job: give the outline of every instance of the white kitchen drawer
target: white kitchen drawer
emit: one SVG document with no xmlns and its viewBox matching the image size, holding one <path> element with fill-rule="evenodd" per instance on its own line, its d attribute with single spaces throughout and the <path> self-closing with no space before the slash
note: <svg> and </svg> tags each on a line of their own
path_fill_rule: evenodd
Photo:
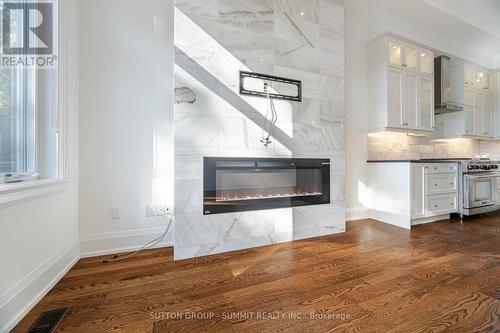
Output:
<svg viewBox="0 0 500 333">
<path fill-rule="evenodd" d="M 447 194 L 445 195 L 438 195 L 426 196 L 426 210 L 429 215 L 442 215 L 447 214 L 454 213 L 458 212 L 457 205 L 457 194 Z"/>
<path fill-rule="evenodd" d="M 426 187 L 425 194 L 428 195 L 439 194 L 452 193 L 457 194 L 457 173 L 443 173 L 441 174 L 430 174 L 426 175 Z"/>
<path fill-rule="evenodd" d="M 458 168 L 458 164 L 456 163 L 429 163 L 426 167 L 426 173 L 444 173 L 457 172 Z"/>
</svg>

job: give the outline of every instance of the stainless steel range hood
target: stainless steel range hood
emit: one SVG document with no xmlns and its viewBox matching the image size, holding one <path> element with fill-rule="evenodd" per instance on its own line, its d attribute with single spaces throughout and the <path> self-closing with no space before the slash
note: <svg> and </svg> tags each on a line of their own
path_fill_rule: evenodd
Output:
<svg viewBox="0 0 500 333">
<path fill-rule="evenodd" d="M 450 101 L 450 93 L 451 87 L 450 76 L 451 72 L 450 65 L 450 58 L 446 56 L 440 56 L 435 59 L 434 63 L 435 71 L 435 82 L 434 86 L 435 92 L 435 114 L 440 114 L 463 111 L 463 107 L 461 104 Z"/>
</svg>

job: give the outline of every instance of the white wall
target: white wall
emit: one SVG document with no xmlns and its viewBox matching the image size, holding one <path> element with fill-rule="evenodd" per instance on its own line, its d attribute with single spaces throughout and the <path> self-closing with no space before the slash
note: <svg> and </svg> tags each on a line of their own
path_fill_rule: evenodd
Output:
<svg viewBox="0 0 500 333">
<path fill-rule="evenodd" d="M 74 0 L 65 0 L 64 10 L 68 24 L 63 22 L 62 28 L 68 39 L 67 49 L 69 53 L 68 73 L 69 81 L 60 83 L 67 87 L 68 96 L 67 143 L 67 176 L 69 180 L 65 187 L 64 191 L 27 201 L 19 202 L 7 207 L 0 207 L 0 328 L 0 332 L 9 331 L 52 287 L 79 258 L 78 229 L 78 89 L 78 49 L 77 18 Z"/>
<path fill-rule="evenodd" d="M 367 212 L 360 200 L 359 195 L 359 187 L 366 183 L 367 138 L 366 136 L 368 103 L 367 98 L 366 80 L 367 70 L 366 37 L 369 33 L 369 29 L 352 21 L 346 17 L 345 26 L 346 77 L 346 112 L 347 116 L 346 121 L 346 168 L 347 172 L 346 185 L 346 204 L 347 218 L 352 219 L 363 218 L 367 216 Z"/>
<path fill-rule="evenodd" d="M 80 91 L 80 220 L 81 250 L 83 256 L 94 255 L 135 248 L 144 244 L 162 232 L 168 221 L 168 217 L 146 218 L 146 205 L 150 203 L 165 203 L 173 206 L 173 62 L 173 1 L 155 0 L 144 1 L 130 0 L 85 0 L 80 3 L 81 72 Z M 111 206 L 119 206 L 121 210 L 121 220 L 111 220 Z"/>
</svg>

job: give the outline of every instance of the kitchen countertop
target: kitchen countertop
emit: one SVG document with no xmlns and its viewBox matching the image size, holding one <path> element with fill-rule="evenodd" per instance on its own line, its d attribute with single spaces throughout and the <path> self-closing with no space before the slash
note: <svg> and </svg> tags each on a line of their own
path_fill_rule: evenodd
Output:
<svg viewBox="0 0 500 333">
<path fill-rule="evenodd" d="M 445 159 L 447 158 L 443 159 L 432 159 L 410 160 L 368 160 L 367 163 L 458 163 L 465 160 L 472 160 L 469 158 L 451 158 Z"/>
</svg>

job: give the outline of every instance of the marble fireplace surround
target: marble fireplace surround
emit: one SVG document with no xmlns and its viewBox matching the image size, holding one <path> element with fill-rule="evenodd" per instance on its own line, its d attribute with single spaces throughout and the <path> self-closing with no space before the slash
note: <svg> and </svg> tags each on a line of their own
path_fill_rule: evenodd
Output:
<svg viewBox="0 0 500 333">
<path fill-rule="evenodd" d="M 292 0 L 177 0 L 176 5 L 176 101 L 175 114 L 175 227 L 174 258 L 178 260 L 307 238 L 329 235 L 345 231 L 345 206 L 344 197 L 345 166 L 344 13 L 342 1 L 329 0 L 304 1 Z M 242 157 L 327 158 L 331 160 L 330 172 L 331 204 L 212 215 L 203 215 L 203 157 Z M 303 102 L 275 101 L 279 118 L 273 144 L 266 148 L 260 143 L 261 131 L 267 106 L 265 98 L 238 95 L 240 69 L 297 79 L 303 82 Z"/>
</svg>

